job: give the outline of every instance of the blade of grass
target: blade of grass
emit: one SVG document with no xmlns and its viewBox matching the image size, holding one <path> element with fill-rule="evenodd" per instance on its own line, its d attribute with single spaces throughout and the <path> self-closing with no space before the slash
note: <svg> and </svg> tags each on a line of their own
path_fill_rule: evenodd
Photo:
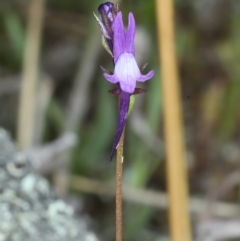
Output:
<svg viewBox="0 0 240 241">
<path fill-rule="evenodd" d="M 22 58 L 24 42 L 24 32 L 20 17 L 18 15 L 15 11 L 11 10 L 5 10 L 7 11 L 3 12 L 4 22 L 5 27 L 9 40 L 10 41 L 13 48 L 15 54 L 18 60 L 21 60 Z"/>
<path fill-rule="evenodd" d="M 159 44 L 159 55 L 161 60 L 162 74 L 162 81 L 164 116 L 164 126 L 166 149 L 167 165 L 167 174 L 168 190 L 170 201 L 169 219 L 170 223 L 170 235 L 172 241 L 190 241 L 191 239 L 190 223 L 188 209 L 187 181 L 186 172 L 186 163 L 183 131 L 182 116 L 182 112 L 180 104 L 180 96 L 179 83 L 177 69 L 174 31 L 173 6 L 173 1 L 156 0 L 157 21 Z"/>
</svg>

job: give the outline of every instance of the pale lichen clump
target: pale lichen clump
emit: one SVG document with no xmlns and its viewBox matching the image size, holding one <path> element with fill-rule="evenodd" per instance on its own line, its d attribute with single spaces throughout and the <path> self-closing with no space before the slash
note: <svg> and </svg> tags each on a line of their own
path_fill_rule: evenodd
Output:
<svg viewBox="0 0 240 241">
<path fill-rule="evenodd" d="M 85 221 L 80 218 L 76 219 L 72 208 L 61 200 L 57 199 L 53 190 L 46 179 L 38 175 L 32 171 L 30 163 L 22 153 L 17 151 L 7 132 L 0 128 L 0 211 L 1 215 L 0 222 L 0 241 L 56 241 L 97 241 L 96 235 L 86 230 Z"/>
</svg>

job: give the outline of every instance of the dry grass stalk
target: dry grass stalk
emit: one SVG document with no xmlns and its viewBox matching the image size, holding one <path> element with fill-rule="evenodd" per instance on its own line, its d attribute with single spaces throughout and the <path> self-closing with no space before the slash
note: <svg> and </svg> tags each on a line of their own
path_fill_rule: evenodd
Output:
<svg viewBox="0 0 240 241">
<path fill-rule="evenodd" d="M 174 20 L 173 1 L 169 0 L 156 0 L 157 21 L 159 42 L 159 55 L 161 60 L 162 86 L 163 90 L 164 118 L 164 127 L 166 148 L 167 164 L 167 174 L 168 190 L 170 202 L 169 218 L 171 241 L 188 241 L 192 240 L 191 235 L 188 207 L 187 181 L 186 170 L 186 163 L 184 142 L 182 118 L 182 112 L 180 104 L 181 99 L 180 96 L 179 82 L 177 70 L 174 30 Z"/>
<path fill-rule="evenodd" d="M 30 6 L 29 9 L 28 24 L 24 57 L 23 66 L 22 83 L 20 95 L 19 117 L 18 120 L 18 144 L 21 149 L 25 149 L 30 148 L 33 144 L 35 124 L 36 99 L 37 93 L 37 85 L 39 74 L 39 54 L 40 50 L 42 29 L 44 12 L 45 0 L 34 0 L 29 2 Z"/>
</svg>

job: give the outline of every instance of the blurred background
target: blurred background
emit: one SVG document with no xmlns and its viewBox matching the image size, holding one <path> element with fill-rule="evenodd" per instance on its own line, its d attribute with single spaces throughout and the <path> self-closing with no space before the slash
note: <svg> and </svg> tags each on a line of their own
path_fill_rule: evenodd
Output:
<svg viewBox="0 0 240 241">
<path fill-rule="evenodd" d="M 108 160 L 116 128 L 118 107 L 117 98 L 107 92 L 114 87 L 103 78 L 100 65 L 112 70 L 111 58 L 101 45 L 101 34 L 93 15 L 101 1 L 65 0 L 0 0 L 0 125 L 10 132 L 20 149 L 24 151 L 29 158 L 35 171 L 47 177 L 61 196 L 76 209 L 76 214 L 85 218 L 89 228 L 95 232 L 100 240 L 109 241 L 115 238 L 115 199 L 114 194 L 115 162 L 109 164 Z M 187 162 L 190 193 L 190 208 L 194 240 L 240 240 L 240 211 L 238 207 L 240 200 L 240 150 L 239 146 L 240 138 L 240 0 L 175 0 L 176 43 L 182 94 L 182 102 L 187 153 Z M 121 0 L 120 6 L 126 24 L 128 12 L 133 12 L 137 23 L 136 44 L 136 56 L 139 66 L 148 63 L 147 70 L 155 69 L 155 77 L 143 85 L 149 91 L 145 94 L 137 96 L 134 109 L 128 121 L 125 140 L 124 185 L 125 186 L 123 223 L 124 241 L 169 241 L 167 210 L 164 144 L 163 137 L 161 90 L 156 27 L 155 4 L 154 0 Z"/>
</svg>

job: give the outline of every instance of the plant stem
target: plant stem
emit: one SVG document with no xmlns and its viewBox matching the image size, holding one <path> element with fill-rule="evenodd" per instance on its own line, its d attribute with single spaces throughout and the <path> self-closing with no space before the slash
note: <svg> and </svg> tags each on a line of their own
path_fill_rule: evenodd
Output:
<svg viewBox="0 0 240 241">
<path fill-rule="evenodd" d="M 121 136 L 117 150 L 116 172 L 116 241 L 122 241 L 122 179 L 123 161 L 124 157 L 123 156 L 123 149 L 124 141 L 125 127 Z"/>
</svg>

